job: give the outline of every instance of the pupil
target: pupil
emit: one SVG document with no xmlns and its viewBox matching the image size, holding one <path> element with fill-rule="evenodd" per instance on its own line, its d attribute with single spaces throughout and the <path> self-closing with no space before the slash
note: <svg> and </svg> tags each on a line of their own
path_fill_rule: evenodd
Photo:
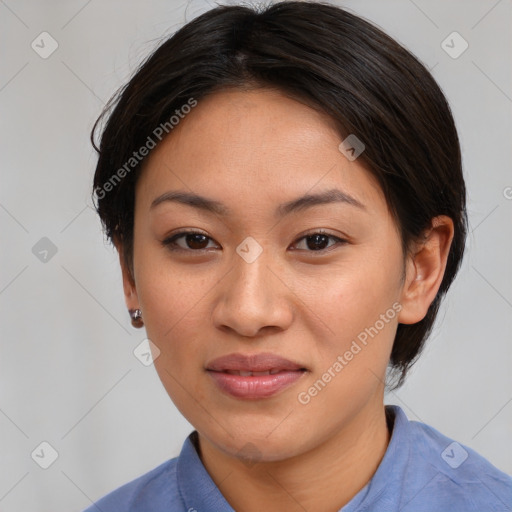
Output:
<svg viewBox="0 0 512 512">
<path fill-rule="evenodd" d="M 326 235 L 320 234 L 314 234 L 316 235 L 311 235 L 307 237 L 308 241 L 308 247 L 309 249 L 318 250 L 325 248 L 326 244 L 321 242 L 328 242 L 328 238 Z M 309 243 L 310 240 L 313 240 L 313 244 L 319 244 L 323 247 L 313 246 L 312 248 L 312 244 Z"/>
<path fill-rule="evenodd" d="M 187 244 L 190 248 L 194 249 L 202 249 L 205 248 L 200 245 L 205 242 L 207 237 L 205 235 L 199 234 L 193 234 L 191 235 L 187 235 Z M 203 240 L 198 242 L 198 239 L 202 239 Z"/>
</svg>

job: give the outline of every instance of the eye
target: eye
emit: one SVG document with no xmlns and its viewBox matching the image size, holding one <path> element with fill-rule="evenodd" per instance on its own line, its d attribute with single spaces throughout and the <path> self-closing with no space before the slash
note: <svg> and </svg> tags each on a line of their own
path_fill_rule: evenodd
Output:
<svg viewBox="0 0 512 512">
<path fill-rule="evenodd" d="M 184 231 L 175 234 L 163 241 L 162 245 L 174 251 L 187 251 L 198 252 L 208 249 L 208 242 L 213 240 L 202 232 L 194 231 Z M 304 241 L 306 246 L 298 249 L 309 252 L 322 252 L 336 244 L 341 245 L 347 243 L 347 241 L 336 236 L 320 230 L 307 234 L 299 239 L 294 243 Z M 335 242 L 329 246 L 329 241 Z M 182 244 L 177 242 L 181 240 Z"/>
<path fill-rule="evenodd" d="M 172 236 L 166 239 L 162 242 L 163 245 L 171 250 L 185 250 L 183 251 L 191 250 L 196 252 L 207 249 L 207 242 L 212 239 L 203 233 L 195 231 L 183 231 Z M 185 246 L 181 245 L 176 242 L 180 239 L 183 239 Z"/>
<path fill-rule="evenodd" d="M 297 241 L 305 241 L 305 245 L 307 252 L 321 252 L 337 244 L 339 245 L 347 243 L 347 241 L 338 237 L 329 234 L 321 230 L 319 230 L 312 233 L 307 234 L 299 239 Z M 332 240 L 336 243 L 329 245 L 329 240 Z M 304 250 L 303 248 L 298 250 Z"/>
</svg>

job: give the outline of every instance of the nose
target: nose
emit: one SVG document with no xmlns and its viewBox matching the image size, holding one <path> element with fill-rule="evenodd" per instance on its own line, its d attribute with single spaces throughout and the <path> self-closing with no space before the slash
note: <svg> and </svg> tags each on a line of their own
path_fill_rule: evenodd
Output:
<svg viewBox="0 0 512 512">
<path fill-rule="evenodd" d="M 224 331 L 230 331 L 244 337 L 256 337 L 286 330 L 293 320 L 292 293 L 285 283 L 286 279 L 278 265 L 272 263 L 269 252 L 264 250 L 256 260 L 249 263 L 237 254 L 234 258 L 233 267 L 218 284 L 215 304 L 212 313 L 212 319 L 215 327 Z"/>
</svg>

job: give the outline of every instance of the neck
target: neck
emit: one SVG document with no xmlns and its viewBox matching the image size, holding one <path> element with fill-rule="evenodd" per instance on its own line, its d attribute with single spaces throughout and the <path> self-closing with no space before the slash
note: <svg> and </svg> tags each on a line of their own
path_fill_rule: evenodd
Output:
<svg viewBox="0 0 512 512">
<path fill-rule="evenodd" d="M 384 407 L 381 402 L 380 407 L 367 410 L 363 409 L 349 424 L 310 451 L 285 460 L 268 462 L 263 460 L 250 467 L 235 457 L 229 456 L 199 434 L 199 453 L 204 466 L 223 495 L 234 509 L 246 512 L 258 512 L 265 510 L 270 512 L 286 510 L 291 512 L 309 510 L 319 510 L 336 512 L 350 501 L 371 479 L 378 467 L 386 451 L 390 438 Z"/>
</svg>

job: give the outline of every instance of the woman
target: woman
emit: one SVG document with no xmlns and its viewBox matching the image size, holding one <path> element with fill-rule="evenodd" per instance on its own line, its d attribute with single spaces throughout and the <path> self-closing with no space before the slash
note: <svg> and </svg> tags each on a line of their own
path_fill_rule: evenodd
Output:
<svg viewBox="0 0 512 512">
<path fill-rule="evenodd" d="M 512 479 L 479 455 L 424 424 L 409 421 L 400 407 L 383 405 L 385 383 L 400 387 L 428 337 L 440 305 L 462 262 L 467 226 L 465 190 L 457 132 L 445 97 L 427 70 L 408 51 L 368 22 L 329 4 L 286 1 L 257 11 L 246 7 L 217 7 L 187 24 L 153 53 L 116 97 L 101 138 L 94 187 L 100 219 L 120 255 L 125 299 L 135 327 L 145 326 L 157 372 L 172 401 L 196 430 L 186 440 L 180 455 L 102 498 L 87 511 L 361 511 L 456 511 L 511 510 Z"/>
</svg>

